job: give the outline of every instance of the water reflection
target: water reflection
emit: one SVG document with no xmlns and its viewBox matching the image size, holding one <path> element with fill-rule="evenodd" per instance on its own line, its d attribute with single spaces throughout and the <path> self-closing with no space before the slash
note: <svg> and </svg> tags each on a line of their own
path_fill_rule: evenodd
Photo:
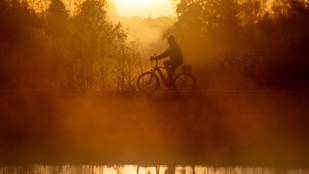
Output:
<svg viewBox="0 0 309 174">
<path fill-rule="evenodd" d="M 200 166 L 196 165 L 192 166 L 169 166 L 163 165 L 149 166 L 127 165 L 111 165 L 113 166 L 105 165 L 69 165 L 71 164 L 63 165 L 49 165 L 34 164 L 30 165 L 4 165 L 0 166 L 0 174 L 30 173 L 33 174 L 309 174 L 309 169 L 275 169 L 269 168 L 247 167 L 220 167 Z"/>
</svg>

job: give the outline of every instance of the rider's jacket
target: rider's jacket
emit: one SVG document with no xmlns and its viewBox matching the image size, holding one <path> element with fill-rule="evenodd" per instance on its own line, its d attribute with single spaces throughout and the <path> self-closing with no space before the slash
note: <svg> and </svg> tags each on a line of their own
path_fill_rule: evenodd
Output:
<svg viewBox="0 0 309 174">
<path fill-rule="evenodd" d="M 160 58 L 164 58 L 170 56 L 170 58 L 173 62 L 182 64 L 183 62 L 183 55 L 181 50 L 179 46 L 176 42 L 173 42 L 167 50 L 155 58 L 162 59 Z"/>
</svg>

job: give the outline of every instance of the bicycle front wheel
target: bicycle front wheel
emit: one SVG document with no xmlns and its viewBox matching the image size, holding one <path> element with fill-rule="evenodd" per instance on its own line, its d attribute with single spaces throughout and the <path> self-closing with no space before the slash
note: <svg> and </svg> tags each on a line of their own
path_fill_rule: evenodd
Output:
<svg viewBox="0 0 309 174">
<path fill-rule="evenodd" d="M 187 73 L 182 73 L 178 75 L 177 75 L 175 79 L 175 89 L 177 92 L 184 93 L 192 92 L 193 91 L 195 87 L 195 83 L 196 83 L 194 78 L 191 74 Z"/>
<path fill-rule="evenodd" d="M 140 91 L 145 92 L 154 92 L 158 89 L 159 85 L 159 80 L 157 76 L 153 73 L 151 72 L 148 72 L 141 74 L 138 79 L 137 81 L 137 85 Z"/>
</svg>

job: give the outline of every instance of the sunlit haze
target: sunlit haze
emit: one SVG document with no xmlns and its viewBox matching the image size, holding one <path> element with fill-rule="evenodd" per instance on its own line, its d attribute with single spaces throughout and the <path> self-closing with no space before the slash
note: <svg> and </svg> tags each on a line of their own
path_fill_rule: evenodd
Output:
<svg viewBox="0 0 309 174">
<path fill-rule="evenodd" d="M 174 11 L 173 5 L 171 0 L 114 0 L 119 15 L 121 16 L 125 16 L 130 17 L 135 16 L 148 17 L 149 15 L 153 17 L 164 16 L 169 16 L 174 15 Z"/>
<path fill-rule="evenodd" d="M 0 174 L 13 173 L 40 173 L 164 174 L 309 174 L 309 5 L 308 0 L 0 0 Z"/>
</svg>

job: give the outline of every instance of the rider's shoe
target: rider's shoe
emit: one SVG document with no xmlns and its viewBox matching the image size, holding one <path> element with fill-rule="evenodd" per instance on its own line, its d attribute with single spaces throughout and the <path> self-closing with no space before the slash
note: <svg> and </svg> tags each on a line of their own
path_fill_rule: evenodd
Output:
<svg viewBox="0 0 309 174">
<path fill-rule="evenodd" d="M 168 91 L 170 91 L 174 90 L 174 82 L 173 81 L 169 81 L 168 79 L 167 84 Z"/>
</svg>

